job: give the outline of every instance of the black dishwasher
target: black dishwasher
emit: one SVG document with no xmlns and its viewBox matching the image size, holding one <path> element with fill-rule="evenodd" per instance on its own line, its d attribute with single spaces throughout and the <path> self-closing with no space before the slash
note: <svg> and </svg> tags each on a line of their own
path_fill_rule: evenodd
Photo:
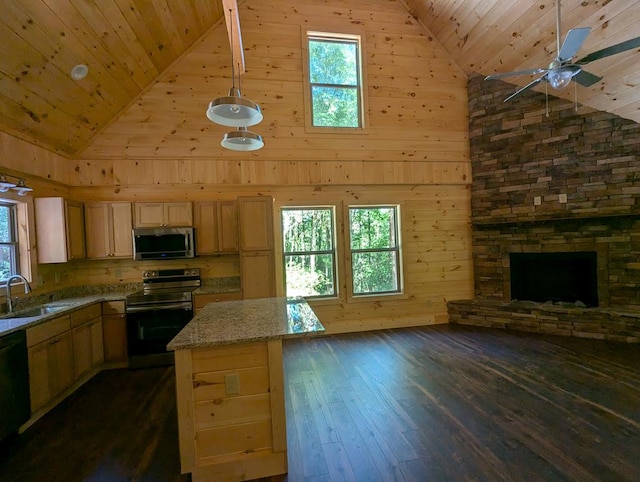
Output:
<svg viewBox="0 0 640 482">
<path fill-rule="evenodd" d="M 26 333 L 24 330 L 0 337 L 0 442 L 13 433 L 17 432 L 18 428 L 30 418 L 30 405 L 28 359 L 26 340 Z"/>
</svg>

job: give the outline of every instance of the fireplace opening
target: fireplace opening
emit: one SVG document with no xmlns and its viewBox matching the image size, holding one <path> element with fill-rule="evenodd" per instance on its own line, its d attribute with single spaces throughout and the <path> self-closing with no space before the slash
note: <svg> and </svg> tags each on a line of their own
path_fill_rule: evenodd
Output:
<svg viewBox="0 0 640 482">
<path fill-rule="evenodd" d="M 579 301 L 590 307 L 598 307 L 597 258 L 597 252 L 556 252 L 552 253 L 510 253 L 510 262 L 511 300 L 542 302 L 557 302 L 574 303 Z"/>
</svg>

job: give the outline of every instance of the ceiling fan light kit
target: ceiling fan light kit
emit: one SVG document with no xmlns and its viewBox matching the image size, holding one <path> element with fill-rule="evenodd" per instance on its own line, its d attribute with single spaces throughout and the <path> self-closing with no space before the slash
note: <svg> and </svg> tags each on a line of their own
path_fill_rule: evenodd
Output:
<svg viewBox="0 0 640 482">
<path fill-rule="evenodd" d="M 260 149 L 265 145 L 261 136 L 247 130 L 247 127 L 260 123 L 264 118 L 260 107 L 257 103 L 242 97 L 240 90 L 240 81 L 241 73 L 238 67 L 238 87 L 235 86 L 235 67 L 233 55 L 234 46 L 231 41 L 232 86 L 227 96 L 217 98 L 210 102 L 206 114 L 207 118 L 217 124 L 230 127 L 236 127 L 237 130 L 225 134 L 221 142 L 222 147 L 236 151 L 252 151 Z M 232 9 L 229 8 L 229 23 L 231 31 L 230 39 L 233 39 L 233 28 Z"/>
<path fill-rule="evenodd" d="M 561 90 L 565 88 L 573 81 L 585 87 L 589 87 L 600 81 L 603 78 L 583 70 L 581 66 L 597 60 L 640 47 L 640 37 L 634 38 L 594 52 L 579 60 L 571 62 L 591 31 L 590 27 L 576 28 L 569 30 L 562 45 L 560 45 L 561 36 L 560 19 L 560 0 L 556 1 L 557 22 L 556 34 L 557 40 L 557 56 L 546 69 L 540 68 L 494 74 L 487 76 L 484 80 L 500 79 L 506 77 L 544 74 L 504 99 L 504 103 L 511 100 L 544 80 L 555 90 Z"/>
</svg>

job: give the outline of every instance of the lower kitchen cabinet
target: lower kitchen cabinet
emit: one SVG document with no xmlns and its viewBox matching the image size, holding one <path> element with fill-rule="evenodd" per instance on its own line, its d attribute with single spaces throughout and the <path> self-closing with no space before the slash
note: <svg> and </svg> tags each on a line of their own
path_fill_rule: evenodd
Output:
<svg viewBox="0 0 640 482">
<path fill-rule="evenodd" d="M 75 379 L 78 380 L 98 368 L 104 362 L 103 333 L 101 304 L 97 303 L 71 313 L 71 321 L 73 340 Z"/>
<path fill-rule="evenodd" d="M 104 358 L 105 362 L 124 362 L 128 361 L 126 326 L 125 302 L 119 301 L 102 302 L 102 321 L 104 352 Z"/>
<path fill-rule="evenodd" d="M 41 408 L 72 385 L 75 379 L 74 366 L 74 356 L 72 334 L 70 328 L 70 318 L 67 314 L 27 330 L 27 342 L 29 357 L 30 391 L 32 413 Z"/>
</svg>

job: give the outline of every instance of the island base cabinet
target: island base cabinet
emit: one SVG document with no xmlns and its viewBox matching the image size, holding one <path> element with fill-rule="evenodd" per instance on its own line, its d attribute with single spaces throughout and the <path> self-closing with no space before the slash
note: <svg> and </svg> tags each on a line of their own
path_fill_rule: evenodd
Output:
<svg viewBox="0 0 640 482">
<path fill-rule="evenodd" d="M 282 352 L 281 340 L 267 341 L 175 351 L 175 360 L 180 452 L 182 473 L 191 473 L 194 481 L 224 480 L 229 481 L 243 481 L 287 473 L 287 455 Z"/>
</svg>

